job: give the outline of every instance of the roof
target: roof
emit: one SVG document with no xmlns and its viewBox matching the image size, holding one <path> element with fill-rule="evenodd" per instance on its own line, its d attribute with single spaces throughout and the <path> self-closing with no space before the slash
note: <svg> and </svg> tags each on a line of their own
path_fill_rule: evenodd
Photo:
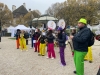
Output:
<svg viewBox="0 0 100 75">
<path fill-rule="evenodd" d="M 24 14 L 28 13 L 27 9 L 22 5 L 20 7 L 13 11 L 13 13 L 19 13 Z"/>
</svg>

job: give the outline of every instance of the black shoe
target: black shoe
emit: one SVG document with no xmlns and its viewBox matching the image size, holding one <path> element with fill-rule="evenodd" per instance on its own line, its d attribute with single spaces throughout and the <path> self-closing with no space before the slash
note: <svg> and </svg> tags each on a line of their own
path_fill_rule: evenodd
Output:
<svg viewBox="0 0 100 75">
<path fill-rule="evenodd" d="M 38 56 L 41 56 L 41 54 L 38 54 Z"/>
<path fill-rule="evenodd" d="M 89 61 L 89 63 L 92 63 L 92 61 Z"/>
<path fill-rule="evenodd" d="M 84 61 L 89 61 L 85 59 L 84 59 Z"/>
<path fill-rule="evenodd" d="M 75 71 L 72 72 L 75 74 L 77 74 L 77 72 Z"/>
<path fill-rule="evenodd" d="M 33 51 L 36 52 L 38 51 Z"/>
<path fill-rule="evenodd" d="M 44 56 L 46 55 L 41 55 Z"/>
</svg>

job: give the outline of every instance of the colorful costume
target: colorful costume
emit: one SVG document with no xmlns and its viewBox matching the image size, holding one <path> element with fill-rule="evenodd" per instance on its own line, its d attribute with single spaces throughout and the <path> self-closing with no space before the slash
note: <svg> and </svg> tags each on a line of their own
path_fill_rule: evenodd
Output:
<svg viewBox="0 0 100 75">
<path fill-rule="evenodd" d="M 53 35 L 52 34 L 51 32 L 50 34 L 46 36 L 48 44 L 47 47 L 48 45 L 48 50 L 47 48 L 48 52 L 48 58 L 52 58 L 52 59 L 56 58 L 54 48 L 54 39 L 55 39 Z"/>
<path fill-rule="evenodd" d="M 46 51 L 45 49 L 46 45 L 45 41 L 46 37 L 43 35 L 41 35 L 40 40 L 40 50 L 39 55 L 40 55 L 44 56 Z"/>
<path fill-rule="evenodd" d="M 21 33 L 20 36 L 20 45 L 21 51 L 26 50 L 27 50 L 26 42 L 25 35 Z"/>
<path fill-rule="evenodd" d="M 29 33 L 27 32 L 23 35 L 27 36 L 25 37 L 26 41 L 26 45 L 28 45 L 28 43 Z"/>
<path fill-rule="evenodd" d="M 65 48 L 66 44 L 65 46 L 66 38 L 66 34 L 62 32 L 64 31 L 62 31 L 63 29 L 59 27 L 58 30 L 59 31 L 61 32 L 59 33 L 58 34 L 58 39 L 57 40 L 59 44 L 60 54 L 61 63 L 64 67 L 66 65 L 65 58 L 65 53 L 64 52 Z"/>
<path fill-rule="evenodd" d="M 19 39 L 20 41 L 20 30 L 17 30 L 16 37 L 16 46 L 18 50 L 20 45 Z"/>
<path fill-rule="evenodd" d="M 76 71 L 77 75 L 84 75 L 84 59 L 88 51 L 88 40 L 91 38 L 89 38 L 91 33 L 90 30 L 91 29 L 89 29 L 85 26 L 86 23 L 87 25 L 86 21 L 87 22 L 86 20 L 82 18 L 81 20 L 80 18 L 79 24 L 82 24 L 80 25 L 84 24 L 85 25 L 83 27 L 80 27 L 78 33 L 75 33 L 77 34 L 73 37 L 72 41 L 73 40 L 74 54 L 74 61 L 76 69 Z M 75 72 L 74 71 L 74 73 L 75 73 Z"/>
<path fill-rule="evenodd" d="M 33 36 L 34 37 L 34 41 L 35 41 L 37 42 L 34 42 L 35 50 L 36 53 L 38 51 L 39 52 L 40 41 L 37 39 L 40 37 L 40 33 L 39 32 L 35 32 Z"/>
<path fill-rule="evenodd" d="M 84 59 L 85 60 L 89 60 L 89 62 L 92 62 L 93 61 L 92 54 L 92 47 L 88 47 L 88 52 Z"/>
</svg>

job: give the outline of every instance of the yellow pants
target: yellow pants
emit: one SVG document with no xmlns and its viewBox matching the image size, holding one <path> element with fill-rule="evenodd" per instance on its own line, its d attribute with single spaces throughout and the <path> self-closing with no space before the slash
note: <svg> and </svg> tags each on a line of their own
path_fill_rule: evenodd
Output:
<svg viewBox="0 0 100 75">
<path fill-rule="evenodd" d="M 40 55 L 45 55 L 45 50 L 46 44 L 41 44 L 40 42 Z"/>
<path fill-rule="evenodd" d="M 20 40 L 20 46 L 21 50 L 27 50 L 26 41 L 26 39 L 22 38 Z"/>
<path fill-rule="evenodd" d="M 92 54 L 92 47 L 88 47 L 88 52 L 84 59 L 89 61 L 93 61 Z"/>
</svg>

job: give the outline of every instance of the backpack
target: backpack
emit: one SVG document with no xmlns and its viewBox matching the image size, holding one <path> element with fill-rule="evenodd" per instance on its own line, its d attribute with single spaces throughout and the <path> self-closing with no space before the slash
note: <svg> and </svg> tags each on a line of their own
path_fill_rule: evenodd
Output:
<svg viewBox="0 0 100 75">
<path fill-rule="evenodd" d="M 90 34 L 88 42 L 88 47 L 92 47 L 90 46 L 94 45 L 95 40 L 95 36 L 93 32 L 88 28 L 84 28 L 81 32 L 81 33 L 88 29 L 90 30 Z"/>
<path fill-rule="evenodd" d="M 88 42 L 88 47 L 92 46 L 93 45 L 94 45 L 95 40 L 95 36 L 93 32 L 89 29 L 90 31 L 90 37 L 88 38 L 90 38 Z"/>
</svg>

